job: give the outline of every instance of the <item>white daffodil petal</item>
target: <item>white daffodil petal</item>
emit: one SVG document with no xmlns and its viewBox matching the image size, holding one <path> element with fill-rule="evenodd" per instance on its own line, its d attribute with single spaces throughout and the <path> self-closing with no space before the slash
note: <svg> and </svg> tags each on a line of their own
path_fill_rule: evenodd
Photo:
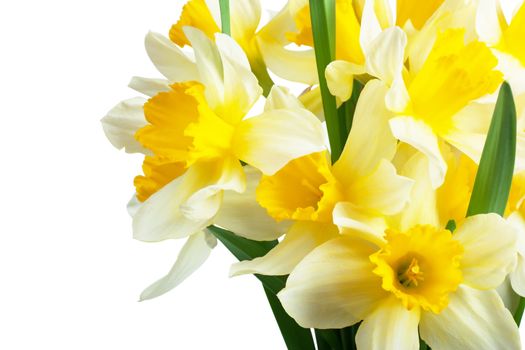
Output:
<svg viewBox="0 0 525 350">
<path fill-rule="evenodd" d="M 448 306 L 440 313 L 425 312 L 421 314 L 420 331 L 420 337 L 434 350 L 466 350 L 489 349 L 521 349 L 519 332 L 518 328 L 511 314 L 505 307 L 501 299 L 495 291 L 480 291 L 461 285 L 456 292 L 451 294 Z"/>
<path fill-rule="evenodd" d="M 321 151 L 326 149 L 323 126 L 316 116 L 304 109 L 281 109 L 268 111 L 258 116 L 243 120 L 237 129 L 234 138 L 234 149 L 239 159 L 259 169 L 266 175 L 272 175 L 293 159 L 312 153 Z"/>
<path fill-rule="evenodd" d="M 495 46 L 500 42 L 502 33 L 498 13 L 499 12 L 498 0 L 483 0 L 479 2 L 476 14 L 476 31 L 481 41 L 486 43 L 491 46 Z"/>
<path fill-rule="evenodd" d="M 429 126 L 422 121 L 406 116 L 403 116 L 390 119 L 390 124 L 392 132 L 399 140 L 409 144 L 427 156 L 429 160 L 429 172 L 434 189 L 438 187 L 443 183 L 447 169 L 447 165 L 442 155 L 438 145 L 438 141 L 437 137 Z"/>
<path fill-rule="evenodd" d="M 379 246 L 384 245 L 384 234 L 387 224 L 384 217 L 372 216 L 359 210 L 356 206 L 348 202 L 338 202 L 334 208 L 333 213 L 333 223 L 338 226 L 343 234 L 348 234 L 354 237 L 359 237 L 374 243 Z"/>
<path fill-rule="evenodd" d="M 156 79 L 140 77 L 132 77 L 128 85 L 130 88 L 147 96 L 152 97 L 156 95 L 161 92 L 165 92 L 170 91 L 169 81 L 164 79 Z"/>
<path fill-rule="evenodd" d="M 367 316 L 387 294 L 381 287 L 381 279 L 371 272 L 374 268 L 368 257 L 378 249 L 364 240 L 359 240 L 348 237 L 342 237 L 331 240 L 317 248 L 309 254 L 301 261 L 288 278 L 286 287 L 278 295 L 280 300 L 287 313 L 291 316 L 303 327 L 323 329 L 344 328 L 358 322 Z"/>
<path fill-rule="evenodd" d="M 184 174 L 168 184 L 155 193 L 143 203 L 135 215 L 133 221 L 134 238 L 139 240 L 152 242 L 161 240 L 183 238 L 203 229 L 211 223 L 221 204 L 223 190 L 231 190 L 241 192 L 245 190 L 245 180 L 241 165 L 237 160 L 227 159 L 217 162 L 204 162 L 195 164 Z"/>
<path fill-rule="evenodd" d="M 186 176 L 192 176 L 187 173 L 170 182 L 145 201 L 137 211 L 133 219 L 133 234 L 134 238 L 142 241 L 151 242 L 161 241 L 166 239 L 181 238 L 188 236 L 203 229 L 211 223 L 211 217 L 206 220 L 202 220 L 188 219 L 181 210 L 181 206 L 187 197 Z M 207 207 L 215 208 L 218 210 L 221 200 L 220 194 L 217 194 L 207 199 Z"/>
<path fill-rule="evenodd" d="M 402 75 L 401 73 L 394 78 L 392 83 L 385 97 L 385 105 L 390 111 L 398 113 L 402 113 L 406 108 L 410 101 L 410 97 Z"/>
<path fill-rule="evenodd" d="M 152 32 L 150 32 L 146 35 L 145 42 L 145 48 L 152 62 L 162 75 L 163 74 L 170 82 L 197 80 L 199 77 L 195 63 L 175 44 L 167 38 L 160 34 Z"/>
<path fill-rule="evenodd" d="M 213 108 L 224 103 L 224 78 L 223 67 L 220 54 L 217 47 L 203 32 L 196 28 L 187 26 L 183 28 L 184 33 L 192 45 L 194 49 L 196 65 L 198 72 L 198 79 L 193 79 L 205 84 L 205 91 L 206 99 L 209 105 Z"/>
<path fill-rule="evenodd" d="M 305 108 L 305 106 L 300 102 L 298 98 L 291 93 L 288 88 L 282 86 L 274 85 L 271 90 L 266 100 L 264 108 L 265 111 L 269 111 L 277 109 L 286 109 Z"/>
<path fill-rule="evenodd" d="M 497 214 L 492 213 L 471 216 L 465 219 L 462 225 L 455 230 L 453 238 L 462 244 L 465 250 L 461 262 L 461 266 L 465 283 L 477 289 L 494 289 L 502 283 L 515 262 L 517 250 L 516 233 L 512 226 Z"/>
<path fill-rule="evenodd" d="M 511 272 L 509 276 L 512 287 L 520 296 L 525 296 L 525 220 L 522 215 L 518 212 L 513 212 L 507 219 L 509 223 L 515 228 L 517 235 L 517 247 L 518 253 L 516 265 L 512 272 Z"/>
<path fill-rule="evenodd" d="M 260 241 L 267 241 L 276 239 L 284 234 L 291 224 L 287 222 L 277 222 L 267 214 L 266 210 L 257 203 L 255 192 L 261 177 L 261 172 L 250 166 L 245 166 L 244 171 L 246 175 L 246 191 L 239 193 L 232 191 L 226 191 L 223 195 L 223 202 L 219 211 L 214 220 L 215 224 L 233 232 L 240 236 L 250 239 Z"/>
<path fill-rule="evenodd" d="M 501 285 L 496 288 L 498 294 L 502 300 L 506 308 L 513 314 L 514 314 L 519 304 L 520 297 L 513 289 L 509 276 L 505 280 Z"/>
<path fill-rule="evenodd" d="M 147 124 L 144 114 L 143 106 L 146 101 L 144 98 L 137 97 L 131 99 L 125 100 L 113 107 L 101 121 L 104 132 L 106 136 L 113 146 L 118 149 L 124 149 L 128 153 L 140 153 L 149 154 L 150 152 L 143 147 L 135 138 L 135 132 Z"/>
<path fill-rule="evenodd" d="M 375 11 L 376 0 L 367 0 L 364 5 L 361 21 L 360 42 L 361 48 L 365 54 L 365 58 L 369 56 L 371 49 L 370 47 L 372 42 L 379 36 L 382 30 L 381 25 Z"/>
<path fill-rule="evenodd" d="M 383 159 L 380 162 L 375 171 L 367 177 L 356 179 L 354 183 L 349 186 L 348 192 L 352 194 L 352 202 L 362 208 L 374 212 L 386 215 L 393 215 L 399 213 L 405 206 L 409 200 L 414 181 L 406 177 L 397 175 L 395 167 L 389 162 Z"/>
<path fill-rule="evenodd" d="M 139 201 L 136 195 L 137 194 L 133 194 L 132 198 L 129 200 L 127 205 L 126 208 L 129 216 L 133 218 L 138 211 L 142 204 L 143 203 Z"/>
<path fill-rule="evenodd" d="M 415 181 L 407 207 L 396 217 L 398 229 L 403 231 L 407 230 L 415 225 L 431 225 L 435 227 L 440 227 L 439 214 L 437 208 L 435 191 L 432 186 L 428 172 L 428 159 L 422 154 L 417 152 L 407 160 L 400 170 L 400 174 L 416 180 Z"/>
<path fill-rule="evenodd" d="M 338 236 L 338 232 L 336 227 L 330 224 L 317 223 L 313 222 L 296 222 L 280 243 L 264 256 L 248 261 L 243 261 L 232 265 L 230 272 L 231 276 L 246 274 L 281 275 L 286 275 L 290 273 L 304 257 L 314 249 L 330 239 L 334 238 Z"/>
<path fill-rule="evenodd" d="M 404 54 L 407 43 L 407 35 L 398 27 L 391 27 L 380 33 L 371 43 L 369 49 L 369 54 L 366 61 L 366 68 L 367 72 L 383 81 L 387 86 L 391 86 L 393 83 L 395 78 L 401 76 L 404 66 Z"/>
<path fill-rule="evenodd" d="M 250 69 L 248 61 L 245 54 L 235 41 L 231 37 L 219 33 L 215 35 L 217 47 L 221 56 L 223 72 L 224 89 L 223 93 L 223 100 L 221 104 L 215 106 L 215 112 L 230 123 L 235 124 L 244 117 L 262 94 L 262 89 L 259 85 L 257 79 Z"/>
<path fill-rule="evenodd" d="M 337 177 L 341 179 L 348 179 L 350 183 L 357 177 L 366 176 L 373 172 L 377 167 L 381 159 L 391 160 L 396 152 L 397 141 L 390 129 L 388 121 L 394 115 L 385 108 L 384 100 L 387 88 L 383 83 L 378 80 L 372 80 L 364 87 L 357 104 L 351 131 L 349 135 L 344 149 L 339 159 L 335 164 L 333 170 Z"/>
<path fill-rule="evenodd" d="M 523 78 L 525 75 L 525 68 L 518 59 L 513 56 L 499 51 L 493 50 L 494 55 L 498 58 L 498 64 L 496 68 L 504 74 L 504 79 L 511 85 L 514 96 L 517 96 L 525 92 L 525 79 Z"/>
<path fill-rule="evenodd" d="M 392 296 L 383 302 L 369 315 L 368 315 L 360 326 L 356 335 L 356 344 L 359 349 L 380 350 L 395 350 L 399 349 L 408 350 L 419 350 L 419 345 L 418 326 L 420 318 L 420 313 L 419 308 L 415 308 L 408 310 L 404 307 L 400 300 Z"/>
<path fill-rule="evenodd" d="M 363 74 L 365 71 L 363 67 L 347 61 L 338 60 L 332 62 L 326 67 L 325 74 L 326 81 L 331 94 L 337 97 L 343 102 L 349 100 L 352 94 L 354 77 L 354 75 Z"/>
<path fill-rule="evenodd" d="M 231 16 L 234 20 L 231 21 L 231 33 L 234 38 L 246 38 L 255 34 L 261 18 L 261 5 L 260 0 L 230 0 L 230 8 Z"/>
<path fill-rule="evenodd" d="M 140 301 L 152 299 L 166 293 L 179 285 L 202 265 L 208 258 L 212 249 L 216 246 L 216 240 L 214 236 L 208 233 L 201 231 L 190 236 L 181 250 L 173 266 L 166 276 L 151 285 L 142 292 L 140 297 Z"/>
<path fill-rule="evenodd" d="M 318 117 L 320 121 L 324 122 L 325 120 L 323 106 L 322 99 L 319 87 L 312 87 L 314 88 L 309 88 L 301 94 L 298 98 L 304 107 L 305 108 L 313 113 Z"/>
</svg>

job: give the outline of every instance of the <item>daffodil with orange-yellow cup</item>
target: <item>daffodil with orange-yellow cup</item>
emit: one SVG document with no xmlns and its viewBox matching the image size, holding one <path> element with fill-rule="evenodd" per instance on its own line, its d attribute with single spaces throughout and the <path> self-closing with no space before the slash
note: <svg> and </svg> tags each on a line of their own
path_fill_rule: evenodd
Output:
<svg viewBox="0 0 525 350">
<path fill-rule="evenodd" d="M 169 82 L 157 92 L 150 88 L 155 94 L 142 106 L 139 99 L 123 101 L 102 120 L 106 133 L 115 146 L 145 153 L 144 174 L 135 179 L 136 199 L 132 201 L 133 229 L 135 239 L 152 242 L 190 237 L 171 272 L 144 292 L 141 298 L 146 299 L 162 294 L 179 283 L 205 260 L 215 243 L 215 238 L 203 230 L 213 222 L 253 239 L 272 239 L 283 233 L 283 226 L 273 221 L 255 201 L 255 188 L 262 173 L 272 175 L 292 159 L 325 149 L 325 132 L 320 121 L 296 100 L 294 105 L 283 105 L 275 98 L 268 99 L 266 110 L 260 115 L 246 117 L 261 94 L 261 90 L 242 50 L 229 36 L 215 33 L 215 41 L 211 41 L 203 32 L 191 27 L 184 27 L 185 34 L 192 44 L 194 57 L 187 55 L 173 43 L 159 35 L 149 33 L 146 39 L 146 47 L 154 63 Z M 143 79 L 135 80 L 134 86 L 140 86 L 139 90 L 147 90 Z M 274 95 L 278 95 L 279 87 L 274 87 Z M 241 161 L 250 165 L 242 167 Z"/>
<path fill-rule="evenodd" d="M 365 233 L 349 228 L 344 234 L 321 245 L 304 258 L 290 274 L 285 288 L 278 295 L 286 311 L 303 327 L 327 329 L 347 327 L 362 321 L 356 335 L 357 349 L 419 349 L 419 336 L 433 349 L 520 349 L 520 341 L 518 329 L 511 314 L 506 308 L 494 288 L 500 285 L 515 263 L 516 255 L 516 231 L 497 214 L 485 214 L 472 216 L 459 223 L 453 234 L 440 224 L 436 198 L 428 172 L 428 161 L 421 153 L 417 152 L 402 165 L 401 174 L 416 179 L 409 205 L 398 215 L 387 219 L 384 227 Z M 342 219 L 340 225 L 346 225 Z"/>
</svg>

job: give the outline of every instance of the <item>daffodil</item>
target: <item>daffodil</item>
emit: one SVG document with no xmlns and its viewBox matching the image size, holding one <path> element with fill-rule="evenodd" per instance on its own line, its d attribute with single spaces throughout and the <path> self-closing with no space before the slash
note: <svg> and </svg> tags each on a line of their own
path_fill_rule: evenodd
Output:
<svg viewBox="0 0 525 350">
<path fill-rule="evenodd" d="M 383 225 L 384 215 L 393 215 L 399 213 L 408 201 L 413 181 L 396 173 L 396 169 L 390 162 L 396 151 L 396 142 L 384 118 L 385 105 L 375 101 L 384 101 L 386 89 L 378 80 L 366 85 L 357 106 L 352 128 L 344 150 L 339 160 L 332 167 L 327 152 L 312 153 L 292 160 L 272 176 L 264 176 L 256 190 L 257 200 L 261 206 L 267 209 L 269 215 L 278 220 L 295 220 L 294 224 L 281 242 L 264 257 L 235 264 L 231 270 L 231 274 L 256 273 L 274 275 L 288 274 L 304 256 L 316 247 L 339 234 L 335 224 L 342 220 L 349 226 L 357 230 L 369 231 L 374 227 Z M 339 216 L 344 211 L 344 217 Z"/>
<path fill-rule="evenodd" d="M 389 122 L 392 131 L 396 138 L 413 146 L 428 157 L 433 186 L 437 188 L 444 182 L 447 166 L 439 145 L 441 141 L 446 141 L 468 155 L 477 163 L 481 154 L 492 111 L 486 108 L 484 115 L 471 115 L 474 108 L 470 109 L 479 99 L 496 91 L 502 81 L 502 74 L 496 70 L 497 59 L 485 44 L 476 40 L 466 41 L 465 29 L 448 29 L 438 34 L 432 47 L 419 67 L 410 60 L 408 66 L 404 61 L 407 36 L 401 29 L 394 27 L 384 32 L 383 39 L 375 52 L 382 53 L 370 61 L 376 69 L 376 75 L 389 89 L 386 98 L 386 104 L 389 110 L 394 113 Z"/>
<path fill-rule="evenodd" d="M 194 61 L 173 43 L 159 35 L 149 34 L 146 40 L 148 51 L 157 67 L 169 80 L 168 84 L 158 84 L 161 89 L 143 105 L 141 99 L 127 100 L 115 107 L 102 122 L 107 135 L 115 146 L 131 152 L 140 151 L 146 155 L 143 165 L 144 175 L 135 178 L 136 198 L 133 202 L 133 229 L 135 238 L 148 242 L 190 237 L 171 272 L 162 280 L 146 290 L 143 299 L 156 296 L 178 284 L 191 266 L 192 271 L 204 261 L 216 240 L 207 233 L 202 233 L 205 227 L 213 223 L 223 226 L 249 238 L 268 240 L 283 234 L 282 227 L 264 213 L 255 201 L 255 189 L 262 172 L 271 176 L 292 159 L 325 149 L 325 132 L 320 121 L 296 100 L 284 106 L 277 97 L 269 98 L 264 113 L 248 118 L 248 113 L 261 94 L 261 90 L 242 50 L 230 37 L 217 33 L 213 42 L 201 30 L 185 26 L 184 31 L 194 50 Z M 140 90 L 156 91 L 146 80 L 135 80 Z M 242 166 L 241 160 L 261 170 Z M 275 87 L 272 96 L 279 96 L 280 87 Z M 224 198 L 228 203 L 221 209 Z"/>
<path fill-rule="evenodd" d="M 288 277 L 286 287 L 278 295 L 285 309 L 301 326 L 325 329 L 348 327 L 361 321 L 356 337 L 357 349 L 419 349 L 419 336 L 433 349 L 520 349 L 519 329 L 494 288 L 500 285 L 514 264 L 516 253 L 516 233 L 507 222 L 496 214 L 477 215 L 465 219 L 453 233 L 439 225 L 435 193 L 429 178 L 427 160 L 421 153 L 417 153 L 406 161 L 401 173 L 417 179 L 409 205 L 398 215 L 386 221 L 386 227 L 367 236 L 349 231 L 315 249 L 300 262 Z"/>
</svg>

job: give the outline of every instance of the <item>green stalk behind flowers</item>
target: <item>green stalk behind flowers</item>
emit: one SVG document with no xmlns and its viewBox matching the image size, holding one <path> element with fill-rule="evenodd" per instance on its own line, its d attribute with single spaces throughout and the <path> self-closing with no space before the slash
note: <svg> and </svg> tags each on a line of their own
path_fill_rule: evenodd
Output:
<svg viewBox="0 0 525 350">
<path fill-rule="evenodd" d="M 507 203 L 510 191 L 514 168 L 516 149 L 516 111 L 512 92 L 508 83 L 504 82 L 500 89 L 496 105 L 478 169 L 468 209 L 467 216 L 492 212 L 503 216 Z M 525 299 L 521 296 L 518 308 L 514 314 L 514 318 L 519 327 L 525 307 Z"/>
</svg>

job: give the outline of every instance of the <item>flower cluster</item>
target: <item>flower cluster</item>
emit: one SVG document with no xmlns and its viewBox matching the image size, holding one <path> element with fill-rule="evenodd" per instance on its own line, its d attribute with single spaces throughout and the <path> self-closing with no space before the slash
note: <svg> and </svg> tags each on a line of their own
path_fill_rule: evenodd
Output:
<svg viewBox="0 0 525 350">
<path fill-rule="evenodd" d="M 146 51 L 163 78 L 133 77 L 129 86 L 145 96 L 119 102 L 102 120 L 104 131 L 115 148 L 144 155 L 143 174 L 134 178 L 135 194 L 127 207 L 133 219 L 133 238 L 151 243 L 169 239 L 187 239 L 170 273 L 144 290 L 141 300 L 154 298 L 174 288 L 204 263 L 223 232 L 233 232 L 228 241 L 273 242 L 264 255 L 244 259 L 231 267 L 231 275 L 288 276 L 285 287 L 276 293 L 283 308 L 301 327 L 331 330 L 352 327 L 356 349 L 520 349 L 518 326 L 525 304 L 519 296 L 525 296 L 525 5 L 522 1 L 516 9 L 506 9 L 504 0 L 288 0 L 278 12 L 265 21 L 260 0 L 240 0 L 220 1 L 188 0 L 168 37 L 150 32 L 145 39 Z M 485 153 L 500 86 L 512 87 L 517 117 L 512 163 L 512 188 L 497 188 L 507 205 L 501 213 L 470 212 Z M 305 85 L 301 93 L 284 86 L 288 81 Z M 329 26 L 321 32 L 319 22 Z M 332 342 L 326 349 L 339 349 Z M 328 43 L 320 41 L 327 32 Z M 323 55 L 330 58 L 323 67 Z"/>
</svg>

